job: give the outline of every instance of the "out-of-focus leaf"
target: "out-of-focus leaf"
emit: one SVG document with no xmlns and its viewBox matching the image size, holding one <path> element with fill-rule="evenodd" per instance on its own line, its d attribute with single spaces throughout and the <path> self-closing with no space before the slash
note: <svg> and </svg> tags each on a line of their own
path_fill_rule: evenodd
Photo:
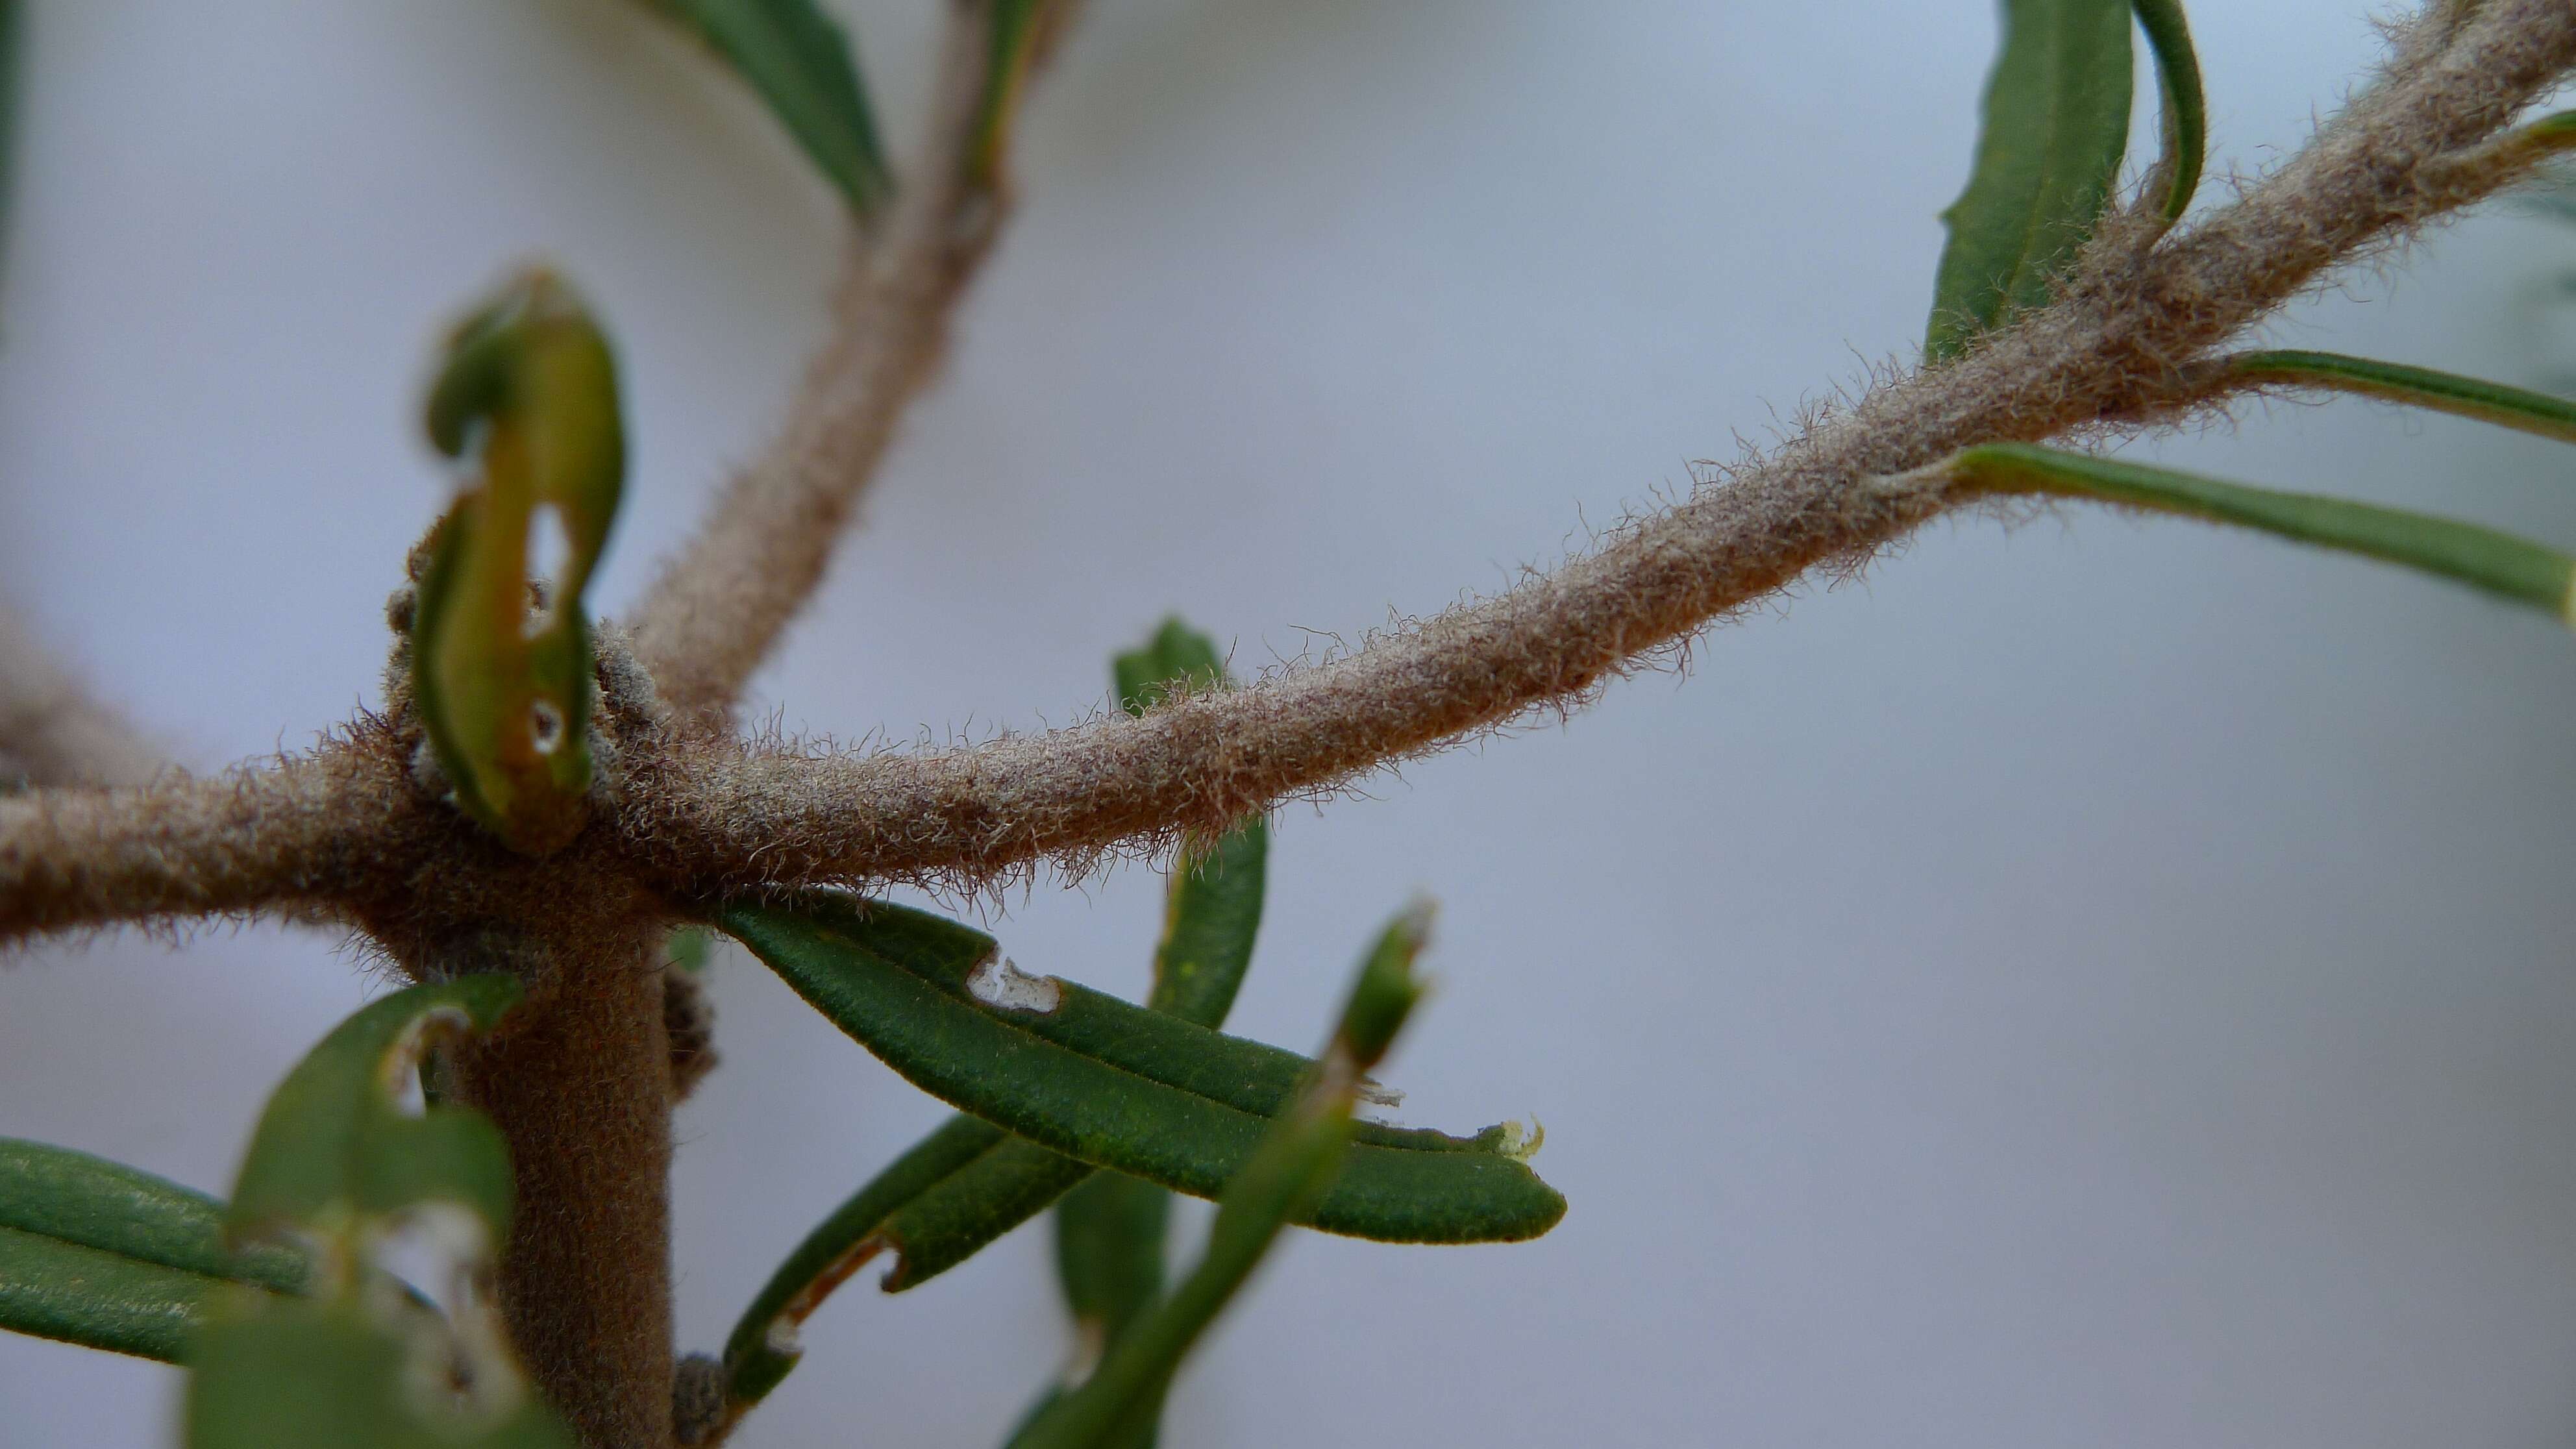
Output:
<svg viewBox="0 0 2576 1449">
<path fill-rule="evenodd" d="M 1249 1157 L 1266 1121 L 1288 1106 L 1309 1065 L 1291 1053 L 1209 1031 L 1053 978 L 1029 978 L 999 959 L 992 938 L 940 917 L 888 904 L 814 894 L 792 908 L 740 905 L 725 909 L 720 922 L 834 1022 L 932 1095 L 1060 1152 L 1200 1196 L 1215 1197 Z M 1564 1200 L 1518 1160 L 1518 1135 L 1501 1126 L 1472 1138 L 1364 1124 L 1343 1172 L 1313 1210 L 1311 1224 L 1341 1234 L 1407 1242 L 1512 1241 L 1543 1233 L 1562 1216 Z"/>
<path fill-rule="evenodd" d="M 1069 0 L 991 0 L 991 41 L 983 105 L 969 159 L 970 172 L 979 184 L 992 188 L 1000 183 L 1012 133 L 1030 73 Z"/>
<path fill-rule="evenodd" d="M 892 192 L 892 176 L 885 161 L 852 42 L 841 27 L 812 0 L 646 0 L 650 5 L 693 29 L 757 92 L 786 130 L 861 218 L 872 217 Z"/>
<path fill-rule="evenodd" d="M 2554 113 L 2519 127 L 2492 142 L 2488 151 L 2499 160 L 2515 166 L 2530 164 L 2576 148 L 2576 110 Z"/>
<path fill-rule="evenodd" d="M 595 673 L 581 598 L 610 533 L 622 489 L 624 446 L 614 361 L 605 338 L 568 286 L 538 270 L 516 280 L 454 331 L 426 408 L 427 434 L 442 454 L 480 464 L 437 529 L 414 607 L 411 640 L 414 691 L 432 748 L 461 807 L 515 850 L 541 856 L 566 844 L 584 822 L 592 768 L 588 732 Z M 541 619 L 531 624 L 531 534 L 548 514 L 560 525 L 568 550 Z"/>
<path fill-rule="evenodd" d="M 203 1322 L 203 1300 L 227 1282 L 244 1282 L 284 1293 L 299 1290 L 307 1273 L 302 1255 L 272 1247 L 235 1251 L 223 1243 L 221 1202 L 142 1171 L 69 1149 L 15 1139 L 0 1139 L 0 1328 L 168 1361 L 178 1361 L 190 1334 Z"/>
<path fill-rule="evenodd" d="M 2448 373 L 2334 353 L 2288 350 L 2239 353 L 2226 361 L 2230 378 L 2270 385 L 2285 385 L 2361 395 L 2461 416 L 2567 442 L 2576 442 L 2576 403 L 2542 393 Z"/>
<path fill-rule="evenodd" d="M 436 1332 L 425 1316 L 390 1295 L 352 1295 L 321 1303 L 232 1300 L 221 1305 L 218 1326 L 201 1336 L 194 1350 L 185 1417 L 188 1449 L 572 1449 L 573 1436 L 517 1375 L 498 1346 Z"/>
<path fill-rule="evenodd" d="M 2252 488 L 2162 468 L 2119 462 L 2032 445 L 1996 444 L 1966 449 L 1941 466 L 1963 492 L 2029 494 L 2093 499 L 2256 529 L 2296 541 L 2373 557 L 2451 578 L 2571 623 L 2571 582 L 2576 582 L 2576 559 L 2527 540 L 2476 525 L 2356 502 Z"/>
<path fill-rule="evenodd" d="M 504 1341 L 491 1272 L 510 1217 L 512 1185 L 506 1145 L 487 1119 L 465 1107 L 430 1103 L 414 1111 L 402 1096 L 428 1051 L 489 1031 L 520 997 L 515 978 L 484 975 L 408 988 L 361 1009 L 317 1045 L 276 1089 L 256 1128 L 226 1221 L 230 1237 L 292 1244 L 312 1254 L 311 1298 L 287 1299 L 234 1287 L 211 1299 L 208 1323 L 189 1345 L 191 1375 L 185 1413 L 189 1449 L 573 1449 L 572 1435 L 529 1386 Z M 387 1239 L 406 1231 L 443 1257 L 450 1279 L 444 1314 L 389 1276 L 375 1260 Z"/>
<path fill-rule="evenodd" d="M 1246 1281 L 1286 1225 L 1304 1220 L 1330 1185 L 1351 1147 L 1354 1105 L 1362 1074 L 1381 1055 L 1421 996 L 1410 965 L 1423 940 L 1423 918 L 1417 911 L 1392 924 L 1365 961 L 1339 1028 L 1314 1080 L 1268 1133 L 1225 1190 L 1201 1262 L 1165 1303 L 1116 1340 L 1090 1377 L 1036 1414 L 1010 1442 L 1010 1449 L 1107 1449 L 1137 1443 L 1149 1430 L 1182 1359 Z"/>
<path fill-rule="evenodd" d="M 689 926 L 673 930 L 667 938 L 665 947 L 668 964 L 692 975 L 703 973 L 710 959 L 712 940 L 708 931 L 701 927 Z"/>
<path fill-rule="evenodd" d="M 2207 146 L 2206 100 L 2182 0 L 2134 0 L 2136 14 L 2157 63 L 2162 99 L 2163 158 L 2159 168 L 2167 181 L 2163 212 L 2168 221 L 2179 219 L 2188 207 L 2200 179 Z"/>
<path fill-rule="evenodd" d="M 2090 235 L 2108 200 L 2127 145 L 2134 69 L 2129 0 L 2004 0 L 2004 42 L 1986 88 L 1977 157 L 1966 188 L 1943 216 L 1950 233 L 1938 271 L 1926 352 L 1935 361 L 1962 353 L 1975 336 L 2001 325 L 2012 313 L 2046 304 L 2056 277 Z"/>
<path fill-rule="evenodd" d="M 315 1047 L 273 1093 L 253 1136 L 227 1220 L 234 1239 L 246 1240 L 280 1233 L 347 1235 L 366 1222 L 432 1202 L 455 1203 L 479 1219 L 496 1244 L 507 1231 L 512 1192 L 506 1147 L 491 1122 L 467 1108 L 441 1105 L 407 1113 L 397 1095 L 430 1047 L 488 1031 L 521 995 L 518 981 L 506 975 L 481 975 L 399 991 L 360 1010 Z"/>
</svg>

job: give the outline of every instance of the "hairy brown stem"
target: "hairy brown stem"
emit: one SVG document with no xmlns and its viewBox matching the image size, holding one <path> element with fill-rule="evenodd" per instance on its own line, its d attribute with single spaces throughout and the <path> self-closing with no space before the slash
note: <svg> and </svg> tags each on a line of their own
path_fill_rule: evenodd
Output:
<svg viewBox="0 0 2576 1449">
<path fill-rule="evenodd" d="M 457 1073 L 462 1095 L 493 1118 L 509 1143 L 517 1189 L 517 1209 L 500 1267 L 500 1297 L 511 1338 L 540 1388 L 592 1449 L 660 1449 L 671 1442 L 673 1350 L 667 1181 L 671 1150 L 669 1054 L 658 940 L 638 938 L 621 954 L 586 950 L 525 1004 L 499 1039 L 459 1056 Z"/>
<path fill-rule="evenodd" d="M 2489 135 L 2576 62 L 2576 6 L 2560 0 L 2490 4 L 2441 46 L 2364 92 L 2290 164 L 2199 225 L 2160 242 L 2135 219 L 2108 223 L 2056 304 L 1959 361 L 1894 383 L 1664 513 L 1631 525 L 1603 549 L 1509 592 L 1374 640 L 1356 656 L 1154 711 L 946 753 L 815 758 L 720 749 L 670 761 L 623 828 L 673 889 L 732 892 L 799 884 L 906 877 L 974 886 L 1044 856 L 1072 859 L 1333 788 L 1368 770 L 1539 710 L 1575 708 L 1608 677 L 1820 565 L 1852 564 L 1957 502 L 1906 473 L 1968 444 L 2163 421 L 2211 400 L 2190 363 L 2315 282 L 2322 269 L 2461 207 L 2504 179 L 2436 164 Z"/>
<path fill-rule="evenodd" d="M 720 492 L 695 538 L 666 568 L 632 621 L 640 657 L 684 721 L 721 724 L 748 678 L 816 588 L 863 491 L 876 474 L 907 405 L 937 372 L 956 301 L 993 244 L 1007 210 L 1007 195 L 972 178 L 966 160 L 984 99 L 992 6 L 973 0 L 953 0 L 924 144 L 878 237 L 855 241 L 833 305 L 833 334 L 811 364 L 783 431 L 766 457 Z"/>
<path fill-rule="evenodd" d="M 200 778 L 175 773 L 148 787 L 112 790 L 44 790 L 0 798 L 0 943 L 28 935 L 149 919 L 256 912 L 301 913 L 328 905 L 384 876 L 390 863 L 386 843 L 402 821 L 419 814 L 420 802 L 399 771 L 378 754 L 336 745 L 312 756 Z"/>
</svg>

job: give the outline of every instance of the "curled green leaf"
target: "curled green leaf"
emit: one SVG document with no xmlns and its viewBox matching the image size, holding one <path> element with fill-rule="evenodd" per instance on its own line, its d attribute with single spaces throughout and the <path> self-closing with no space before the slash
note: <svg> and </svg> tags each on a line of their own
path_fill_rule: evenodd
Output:
<svg viewBox="0 0 2576 1449">
<path fill-rule="evenodd" d="M 1112 1344 L 1090 1377 L 1038 1411 L 1010 1442 L 1010 1449 L 1105 1449 L 1137 1443 L 1149 1430 L 1182 1359 L 1245 1283 L 1287 1224 L 1307 1220 L 1352 1152 L 1353 1114 L 1365 1064 L 1389 1043 L 1421 995 L 1411 958 L 1422 942 L 1418 911 L 1392 924 L 1365 961 L 1319 1072 L 1269 1131 L 1224 1191 L 1201 1261 L 1165 1302 Z"/>
<path fill-rule="evenodd" d="M 520 986 L 508 975 L 480 975 L 402 990 L 361 1009 L 316 1046 L 275 1090 L 255 1130 L 228 1214 L 228 1231 L 236 1242 L 276 1237 L 345 1245 L 372 1223 L 430 1202 L 465 1208 L 494 1246 L 506 1235 L 513 1190 L 505 1146 L 491 1122 L 469 1109 L 442 1104 L 409 1110 L 402 1098 L 426 1051 L 485 1032 L 519 999 Z"/>
<path fill-rule="evenodd" d="M 614 362 L 604 337 L 567 285 L 538 270 L 516 280 L 454 331 L 426 407 L 426 431 L 439 452 L 479 466 L 435 531 L 413 608 L 411 646 L 414 690 L 430 745 L 461 807 L 517 851 L 542 855 L 562 847 L 583 824 L 592 769 L 588 730 L 595 674 L 581 598 L 608 538 L 623 486 L 624 447 Z M 548 515 L 558 524 L 569 550 L 539 617 L 531 620 L 532 534 Z"/>
<path fill-rule="evenodd" d="M 2206 99 L 2182 0 L 2134 0 L 2136 14 L 2155 58 L 2161 86 L 2163 154 L 2155 174 L 2165 182 L 2164 218 L 2169 222 L 2181 218 L 2196 191 L 2205 161 L 2207 142 Z"/>
<path fill-rule="evenodd" d="M 2359 395 L 2474 419 L 2566 442 L 2576 442 L 2576 403 L 2541 393 L 2439 371 L 2326 352 L 2287 350 L 2242 352 L 2225 360 L 2223 371 L 2227 380 L 2271 386 L 2287 386 Z"/>
<path fill-rule="evenodd" d="M 292 1243 L 312 1254 L 311 1298 L 289 1299 L 232 1288 L 211 1300 L 208 1324 L 192 1343 L 185 1419 L 190 1449 L 260 1449 L 287 1444 L 334 1449 L 572 1449 L 572 1436 L 529 1387 L 505 1341 L 490 1280 L 508 1226 L 513 1187 L 506 1145 L 489 1121 L 466 1107 L 406 1100 L 427 1052 L 490 1031 L 521 996 L 515 978 L 481 975 L 401 990 L 360 1010 L 321 1041 L 275 1090 L 255 1130 L 226 1220 L 228 1238 Z M 377 1260 L 384 1243 L 403 1233 L 419 1234 L 455 1277 L 444 1314 L 388 1275 Z"/>
<path fill-rule="evenodd" d="M 1935 361 L 1957 356 L 1977 335 L 1999 326 L 2013 313 L 2045 305 L 2057 278 L 2091 234 L 2108 201 L 2127 144 L 2134 67 L 2129 0 L 2004 0 L 2004 42 L 1986 88 L 1976 161 L 1964 191 L 1942 217 L 1950 231 L 1938 271 L 1925 351 Z"/>
<path fill-rule="evenodd" d="M 657 9 L 693 30 L 753 88 L 796 142 L 862 219 L 874 216 L 892 192 L 892 176 L 884 158 L 854 47 L 843 28 L 812 0 L 646 0 Z"/>
<path fill-rule="evenodd" d="M 725 909 L 720 922 L 830 1019 L 927 1092 L 1049 1148 L 1198 1196 L 1214 1197 L 1248 1158 L 1266 1120 L 1287 1108 L 1309 1065 L 1301 1057 L 1146 1011 L 1053 977 L 1029 977 L 1000 960 L 991 937 L 927 913 L 882 903 L 816 894 L 789 908 L 741 905 Z M 1536 1236 L 1561 1218 L 1564 1202 L 1514 1155 L 1518 1138 L 1500 1126 L 1470 1139 L 1364 1123 L 1348 1166 L 1311 1214 L 1313 1225 L 1340 1234 L 1409 1242 L 1511 1241 Z"/>
<path fill-rule="evenodd" d="M 2528 540 L 2472 524 L 2356 502 L 2252 488 L 2171 470 L 2025 444 L 1995 444 L 1966 449 L 1939 466 L 1962 493 L 2030 494 L 2092 499 L 2251 528 L 2300 542 L 2369 556 L 2450 578 L 2511 601 L 2538 608 L 2564 623 L 2576 623 L 2576 559 Z"/>
</svg>

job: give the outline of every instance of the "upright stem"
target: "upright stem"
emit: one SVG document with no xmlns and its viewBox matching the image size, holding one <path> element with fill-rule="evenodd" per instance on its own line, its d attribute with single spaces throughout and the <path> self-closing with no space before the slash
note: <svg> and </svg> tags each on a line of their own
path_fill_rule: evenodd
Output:
<svg viewBox="0 0 2576 1449">
<path fill-rule="evenodd" d="M 671 1154 L 669 1060 L 658 960 L 640 943 L 618 954 L 561 962 L 561 980 L 536 993 L 506 1034 L 459 1063 L 462 1093 L 491 1117 L 508 1139 L 518 1186 L 517 1207 L 500 1274 L 500 1296 L 511 1337 L 538 1386 L 592 1449 L 662 1449 L 671 1442 L 671 1386 L 674 1365 L 667 1182 Z"/>
</svg>

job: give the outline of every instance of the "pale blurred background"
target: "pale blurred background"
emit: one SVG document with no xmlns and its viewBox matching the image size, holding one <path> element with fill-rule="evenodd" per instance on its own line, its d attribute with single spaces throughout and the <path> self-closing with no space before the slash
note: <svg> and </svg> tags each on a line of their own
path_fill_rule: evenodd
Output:
<svg viewBox="0 0 2576 1449">
<path fill-rule="evenodd" d="M 1393 1067 L 1410 1120 L 1460 1127 L 1534 1113 L 1572 1213 L 1535 1246 L 1427 1252 L 1297 1235 L 1196 1360 L 1171 1402 L 1166 1444 L 2544 1446 L 2576 1435 L 2575 643 L 2543 621 L 2418 577 L 2247 538 L 2088 513 L 2031 528 L 1939 527 L 1853 585 L 1713 634 L 1691 679 L 1641 678 L 1585 716 L 1379 779 L 1366 799 L 1281 817 L 1267 929 L 1235 1028 L 1310 1046 L 1366 933 L 1416 889 L 1443 902 L 1439 993 Z M 1878 359 L 1911 355 L 1995 32 L 1987 0 L 1818 4 L 1100 0 L 1026 123 L 1026 202 L 823 596 L 757 686 L 757 712 L 793 732 L 942 738 L 1065 721 L 1104 702 L 1107 656 L 1178 607 L 1251 667 L 1506 583 Z M 377 697 L 383 595 L 444 495 L 412 420 L 434 328 L 514 259 L 548 256 L 591 292 L 622 345 L 636 466 L 600 604 L 614 614 L 777 418 L 836 257 L 835 201 L 727 76 L 623 0 L 38 0 L 0 327 L 0 590 L 195 768 L 296 746 Z M 44 948 L 0 971 L 0 1133 L 68 1142 L 222 1192 L 262 1094 L 315 1037 L 380 987 L 326 935 L 258 926 Z M 677 1191 L 681 1336 L 707 1349 L 793 1238 L 942 1114 L 732 951 L 713 965 L 724 1067 L 682 1112 Z M 811 1354 L 739 1444 L 992 1446 L 1066 1349 L 1042 1227 L 911 1295 L 849 1289 L 810 1326 Z M 2554 302 L 2576 227 L 2497 207 L 2301 312 L 2281 338 L 2546 384 L 2576 370 L 2576 319 Z M 2152 454 L 2249 479 L 2418 503 L 2576 543 L 2568 453 L 2466 424 L 2341 404 L 2283 409 Z M 2361 0 L 2232 0 L 2195 6 L 2222 157 L 2258 169 L 2294 146 L 2375 51 Z M 181 1380 L 163 1367 L 0 1338 L 0 1440 L 12 1447 L 166 1442 Z M 1161 883 L 1137 867 L 1016 898 L 996 927 L 1019 963 L 1135 994 L 1144 984 Z M 846 6 L 899 151 L 923 83 L 933 0 Z"/>
</svg>

